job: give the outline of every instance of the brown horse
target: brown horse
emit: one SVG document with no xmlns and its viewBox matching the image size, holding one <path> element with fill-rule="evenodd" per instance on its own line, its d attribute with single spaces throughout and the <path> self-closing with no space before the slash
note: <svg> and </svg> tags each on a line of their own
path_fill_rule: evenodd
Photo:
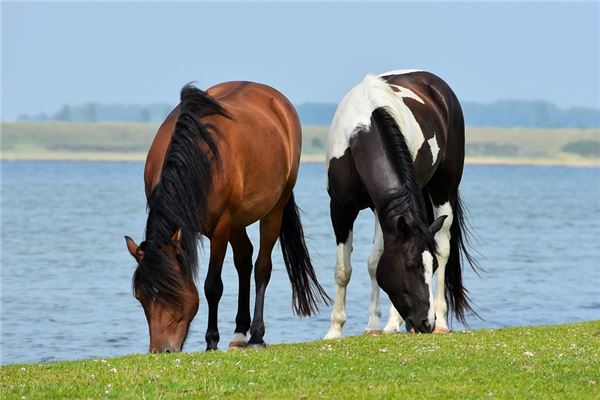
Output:
<svg viewBox="0 0 600 400">
<path fill-rule="evenodd" d="M 134 294 L 143 306 L 149 326 L 151 352 L 181 351 L 191 322 L 198 310 L 199 298 L 194 280 L 197 272 L 197 241 L 203 235 L 210 239 L 210 258 L 204 288 L 208 304 L 207 350 L 217 349 L 219 334 L 217 323 L 218 306 L 223 290 L 221 274 L 227 243 L 231 244 L 239 280 L 238 306 L 235 331 L 229 346 L 264 346 L 263 306 L 272 268 L 271 254 L 276 241 L 280 239 L 284 259 L 292 287 L 294 311 L 301 315 L 310 315 L 316 311 L 318 300 L 330 300 L 317 281 L 304 240 L 303 232 L 292 190 L 297 178 L 301 149 L 301 126 L 293 106 L 281 93 L 265 85 L 248 82 L 227 82 L 215 86 L 204 92 L 190 85 L 181 90 L 181 101 L 160 127 L 147 156 L 144 178 L 149 211 L 146 229 L 146 240 L 139 245 L 126 236 L 127 248 L 138 263 L 133 279 Z M 260 219 L 260 246 L 255 266 L 256 299 L 253 319 L 250 318 L 250 283 L 253 249 L 245 228 Z M 251 336 L 246 340 L 248 329 Z"/>
</svg>

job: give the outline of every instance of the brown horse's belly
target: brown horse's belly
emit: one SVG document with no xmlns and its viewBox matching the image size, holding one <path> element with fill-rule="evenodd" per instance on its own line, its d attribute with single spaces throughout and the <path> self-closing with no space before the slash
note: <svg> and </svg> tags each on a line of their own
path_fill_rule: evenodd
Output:
<svg viewBox="0 0 600 400">
<path fill-rule="evenodd" d="M 267 155 L 263 145 L 256 141 L 247 145 L 244 152 L 238 151 L 227 152 L 227 154 L 236 156 L 221 156 L 228 158 L 223 160 L 224 166 L 235 160 L 235 165 L 231 165 L 230 173 L 224 171 L 223 178 L 226 182 L 223 190 L 230 190 L 230 199 L 225 206 L 231 217 L 233 227 L 241 227 L 249 225 L 259 220 L 269 213 L 279 203 L 280 197 L 290 195 L 284 192 L 291 190 L 290 181 L 295 181 L 297 168 L 290 168 L 289 156 L 283 142 L 275 138 L 268 147 L 270 152 L 279 156 Z M 214 197 L 224 197 L 215 190 Z M 255 162 L 267 158 L 271 162 Z M 240 156 L 243 153 L 245 157 Z"/>
</svg>

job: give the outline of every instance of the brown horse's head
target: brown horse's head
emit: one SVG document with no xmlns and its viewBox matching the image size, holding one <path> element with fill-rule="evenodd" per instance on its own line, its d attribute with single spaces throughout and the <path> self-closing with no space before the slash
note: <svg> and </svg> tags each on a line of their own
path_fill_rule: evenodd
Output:
<svg viewBox="0 0 600 400">
<path fill-rule="evenodd" d="M 133 277 L 133 289 L 136 297 L 140 302 L 144 310 L 148 322 L 150 338 L 149 352 L 180 352 L 187 335 L 190 323 L 196 314 L 199 306 L 199 297 L 193 278 L 185 272 L 185 258 L 181 246 L 181 232 L 179 228 L 168 243 L 159 244 L 151 241 L 143 241 L 139 247 L 130 237 L 125 237 L 129 252 L 137 261 L 138 265 Z"/>
</svg>

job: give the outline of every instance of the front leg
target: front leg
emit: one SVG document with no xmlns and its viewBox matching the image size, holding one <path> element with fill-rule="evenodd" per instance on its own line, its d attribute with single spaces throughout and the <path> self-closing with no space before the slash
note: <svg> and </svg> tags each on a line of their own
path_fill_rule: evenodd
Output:
<svg viewBox="0 0 600 400">
<path fill-rule="evenodd" d="M 368 310 L 368 322 L 364 332 L 367 334 L 376 334 L 381 333 L 380 324 L 381 315 L 380 298 L 380 288 L 377 282 L 376 275 L 377 267 L 381 256 L 383 252 L 383 234 L 376 213 L 375 213 L 375 230 L 372 251 L 368 259 L 368 270 L 371 281 L 371 293 L 370 302 Z"/>
<path fill-rule="evenodd" d="M 346 288 L 350 280 L 352 271 L 351 260 L 353 241 L 352 229 L 359 210 L 353 207 L 345 207 L 341 205 L 332 198 L 330 202 L 330 211 L 332 223 L 336 239 L 337 247 L 335 275 L 336 287 L 336 291 L 331 318 L 331 325 L 325 339 L 341 338 L 342 334 L 342 328 L 346 320 L 345 304 L 346 298 Z"/>
<path fill-rule="evenodd" d="M 335 271 L 336 291 L 331 318 L 331 324 L 329 330 L 324 339 L 329 339 L 340 338 L 342 335 L 342 329 L 346 319 L 345 305 L 346 297 L 346 289 L 352 274 L 351 258 L 352 246 L 352 231 L 349 231 L 345 242 L 338 244 L 337 249 L 337 258 Z"/>
<path fill-rule="evenodd" d="M 217 350 L 219 341 L 218 320 L 218 305 L 223 292 L 223 283 L 221 277 L 222 267 L 229 237 L 229 224 L 221 224 L 215 231 L 215 233 L 211 239 L 211 247 L 210 259 L 207 274 L 204 285 L 204 290 L 208 305 L 208 321 L 207 330 L 205 335 L 206 345 L 206 351 Z"/>
<path fill-rule="evenodd" d="M 392 303 L 391 303 L 388 315 L 388 322 L 384 328 L 383 332 L 387 334 L 397 333 L 400 332 L 401 325 L 404 321 Z"/>
</svg>

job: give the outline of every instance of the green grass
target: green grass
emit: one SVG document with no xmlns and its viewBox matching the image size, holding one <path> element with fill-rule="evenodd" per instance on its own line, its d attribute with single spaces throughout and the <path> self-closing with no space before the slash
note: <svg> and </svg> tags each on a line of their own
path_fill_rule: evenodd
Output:
<svg viewBox="0 0 600 400">
<path fill-rule="evenodd" d="M 143 160 L 159 125 L 152 123 L 76 123 L 54 122 L 2 122 L 1 160 L 21 160 L 25 159 L 46 160 Z M 466 136 L 467 161 L 482 163 L 571 164 L 600 165 L 600 159 L 586 153 L 578 154 L 572 152 L 573 143 L 590 143 L 600 147 L 600 129 L 532 129 L 516 128 L 512 129 L 467 127 Z M 323 161 L 326 148 L 328 127 L 322 126 L 304 125 L 303 130 L 303 161 Z"/>
<path fill-rule="evenodd" d="M 584 323 L 547 327 L 528 327 L 460 332 L 443 335 L 402 335 L 370 337 L 366 336 L 288 345 L 273 345 L 262 351 L 251 350 L 207 353 L 148 355 L 136 355 L 98 360 L 2 366 L 0 381 L 3 399 L 34 398 L 235 398 L 239 399 L 298 398 L 353 398 L 399 398 L 480 399 L 485 398 L 600 399 L 600 320 Z"/>
</svg>

